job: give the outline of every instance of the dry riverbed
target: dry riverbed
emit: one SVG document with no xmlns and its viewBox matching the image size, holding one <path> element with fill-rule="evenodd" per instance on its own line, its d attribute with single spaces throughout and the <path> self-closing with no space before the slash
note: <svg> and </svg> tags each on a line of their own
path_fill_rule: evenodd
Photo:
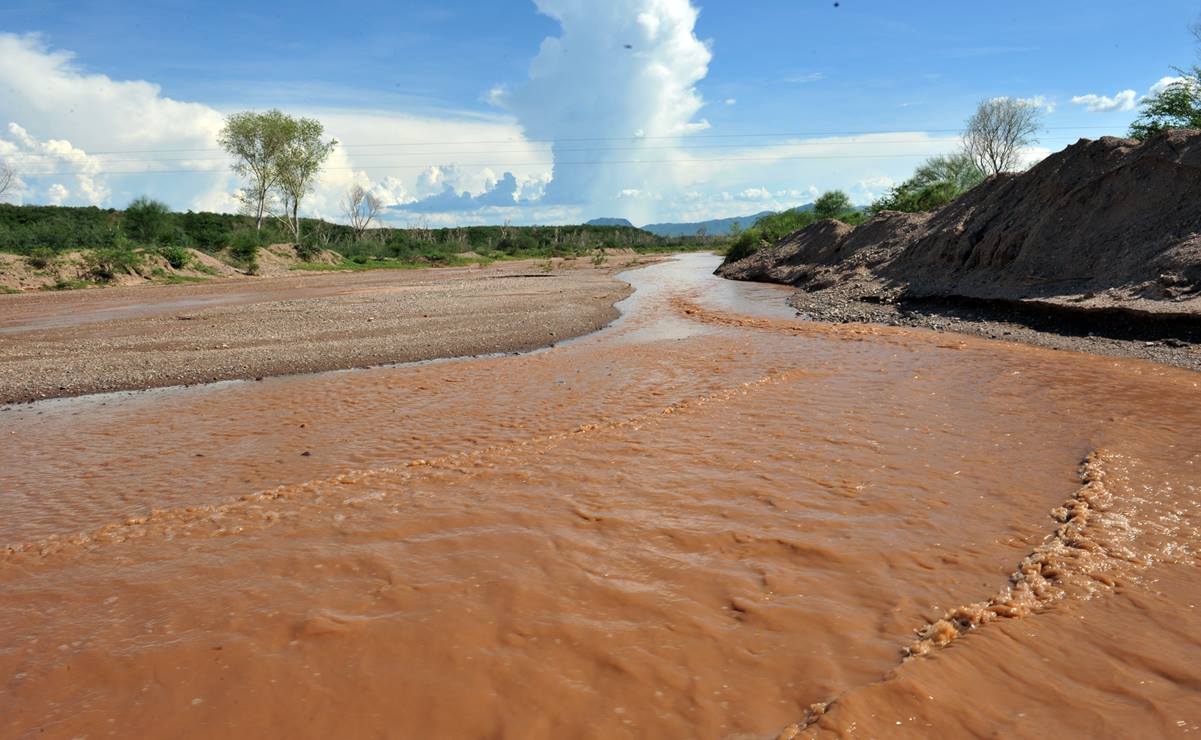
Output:
<svg viewBox="0 0 1201 740">
<path fill-rule="evenodd" d="M 485 267 L 309 274 L 175 286 L 144 286 L 103 290 L 0 296 L 0 404 L 55 397 L 310 372 L 448 357 L 522 351 L 544 346 L 600 328 L 618 316 L 613 304 L 629 293 L 629 286 L 613 277 L 614 272 L 655 258 L 613 255 L 601 267 L 584 260 L 500 263 Z"/>
</svg>

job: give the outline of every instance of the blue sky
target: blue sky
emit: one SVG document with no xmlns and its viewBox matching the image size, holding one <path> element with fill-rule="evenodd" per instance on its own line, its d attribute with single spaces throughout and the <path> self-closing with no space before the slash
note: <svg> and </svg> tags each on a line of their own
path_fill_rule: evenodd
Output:
<svg viewBox="0 0 1201 740">
<path fill-rule="evenodd" d="M 1113 1 L 981 3 L 775 0 L 693 3 L 684 0 L 538 0 L 360 3 L 347 12 L 321 4 L 50 2 L 10 1 L 0 16 L 0 155 L 16 163 L 23 179 L 20 201 L 120 206 L 145 191 L 179 208 L 234 210 L 236 182 L 211 142 L 222 115 L 238 109 L 275 107 L 320 118 L 343 144 L 309 204 L 310 213 L 336 218 L 338 194 L 357 181 L 382 195 L 394 223 L 568 222 L 606 214 L 641 222 L 737 215 L 804 203 L 817 191 L 838 187 L 864 203 L 907 175 L 926 156 L 955 148 L 955 131 L 983 97 L 1010 96 L 1040 101 L 1046 129 L 1032 159 L 1082 138 L 1124 133 L 1139 99 L 1173 70 L 1197 61 L 1190 25 L 1201 12 L 1201 2 L 1158 0 L 1153 7 Z"/>
</svg>

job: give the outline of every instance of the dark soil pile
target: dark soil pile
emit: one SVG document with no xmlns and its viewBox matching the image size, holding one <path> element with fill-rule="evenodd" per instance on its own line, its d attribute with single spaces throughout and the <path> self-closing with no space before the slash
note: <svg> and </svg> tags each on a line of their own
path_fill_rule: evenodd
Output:
<svg viewBox="0 0 1201 740">
<path fill-rule="evenodd" d="M 857 280 L 910 296 L 1014 300 L 1039 299 L 1109 307 L 1135 301 L 1141 310 L 1156 310 L 1143 302 L 1177 302 L 1201 296 L 1201 131 L 1171 131 L 1144 143 L 1110 137 L 1081 141 L 1049 157 L 1025 173 L 995 176 L 934 214 L 882 213 L 855 229 L 835 221 L 821 221 L 786 237 L 773 247 L 718 269 L 727 278 L 779 282 L 818 291 L 844 280 Z"/>
<path fill-rule="evenodd" d="M 1025 173 L 995 177 L 933 215 L 922 232 L 897 258 L 880 269 L 878 274 L 906 285 L 910 294 L 964 296 L 989 299 L 1068 298 L 1091 300 L 1106 292 L 1111 302 L 1135 299 L 1170 300 L 1201 293 L 1201 132 L 1173 131 L 1142 144 L 1118 138 L 1081 141 L 1052 156 Z"/>
<path fill-rule="evenodd" d="M 1058 347 L 1146 357 L 1201 370 L 1201 131 L 1172 131 L 1143 143 L 1111 137 L 1080 141 L 1024 172 L 994 177 L 934 214 L 881 213 L 855 229 L 835 221 L 820 221 L 747 258 L 722 265 L 717 272 L 726 278 L 783 283 L 802 289 L 791 302 L 803 316 L 822 321 L 904 324 L 1014 338 Z"/>
</svg>

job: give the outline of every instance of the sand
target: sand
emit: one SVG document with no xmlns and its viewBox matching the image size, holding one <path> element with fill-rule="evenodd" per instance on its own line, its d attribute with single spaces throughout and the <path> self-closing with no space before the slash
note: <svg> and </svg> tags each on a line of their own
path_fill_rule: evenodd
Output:
<svg viewBox="0 0 1201 740">
<path fill-rule="evenodd" d="M 0 296 L 0 404 L 107 391 L 128 390 L 359 367 L 447 357 L 523 351 L 554 344 L 604 326 L 618 315 L 612 305 L 627 294 L 628 286 L 612 277 L 615 270 L 654 259 L 628 255 L 610 257 L 601 267 L 586 259 L 545 261 L 504 262 L 485 267 L 392 271 L 307 273 L 172 286 L 146 286 Z"/>
</svg>

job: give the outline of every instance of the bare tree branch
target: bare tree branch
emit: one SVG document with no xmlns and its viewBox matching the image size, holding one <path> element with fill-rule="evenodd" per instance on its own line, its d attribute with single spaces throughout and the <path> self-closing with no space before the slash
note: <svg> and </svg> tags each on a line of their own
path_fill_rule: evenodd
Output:
<svg viewBox="0 0 1201 740">
<path fill-rule="evenodd" d="M 982 102 L 967 123 L 963 136 L 964 150 L 987 176 L 1017 169 L 1021 163 L 1021 149 L 1038 141 L 1036 135 L 1041 127 L 1040 112 L 1035 104 L 1010 98 L 995 98 Z"/>
<path fill-rule="evenodd" d="M 349 188 L 342 202 L 343 212 L 346 216 L 354 232 L 356 240 L 361 240 L 372 222 L 378 215 L 382 207 L 381 201 L 373 194 L 367 191 L 361 186 L 356 184 Z"/>
<path fill-rule="evenodd" d="M 0 198 L 2 198 L 12 189 L 16 187 L 17 181 L 17 177 L 15 169 L 7 162 L 0 162 Z"/>
</svg>

